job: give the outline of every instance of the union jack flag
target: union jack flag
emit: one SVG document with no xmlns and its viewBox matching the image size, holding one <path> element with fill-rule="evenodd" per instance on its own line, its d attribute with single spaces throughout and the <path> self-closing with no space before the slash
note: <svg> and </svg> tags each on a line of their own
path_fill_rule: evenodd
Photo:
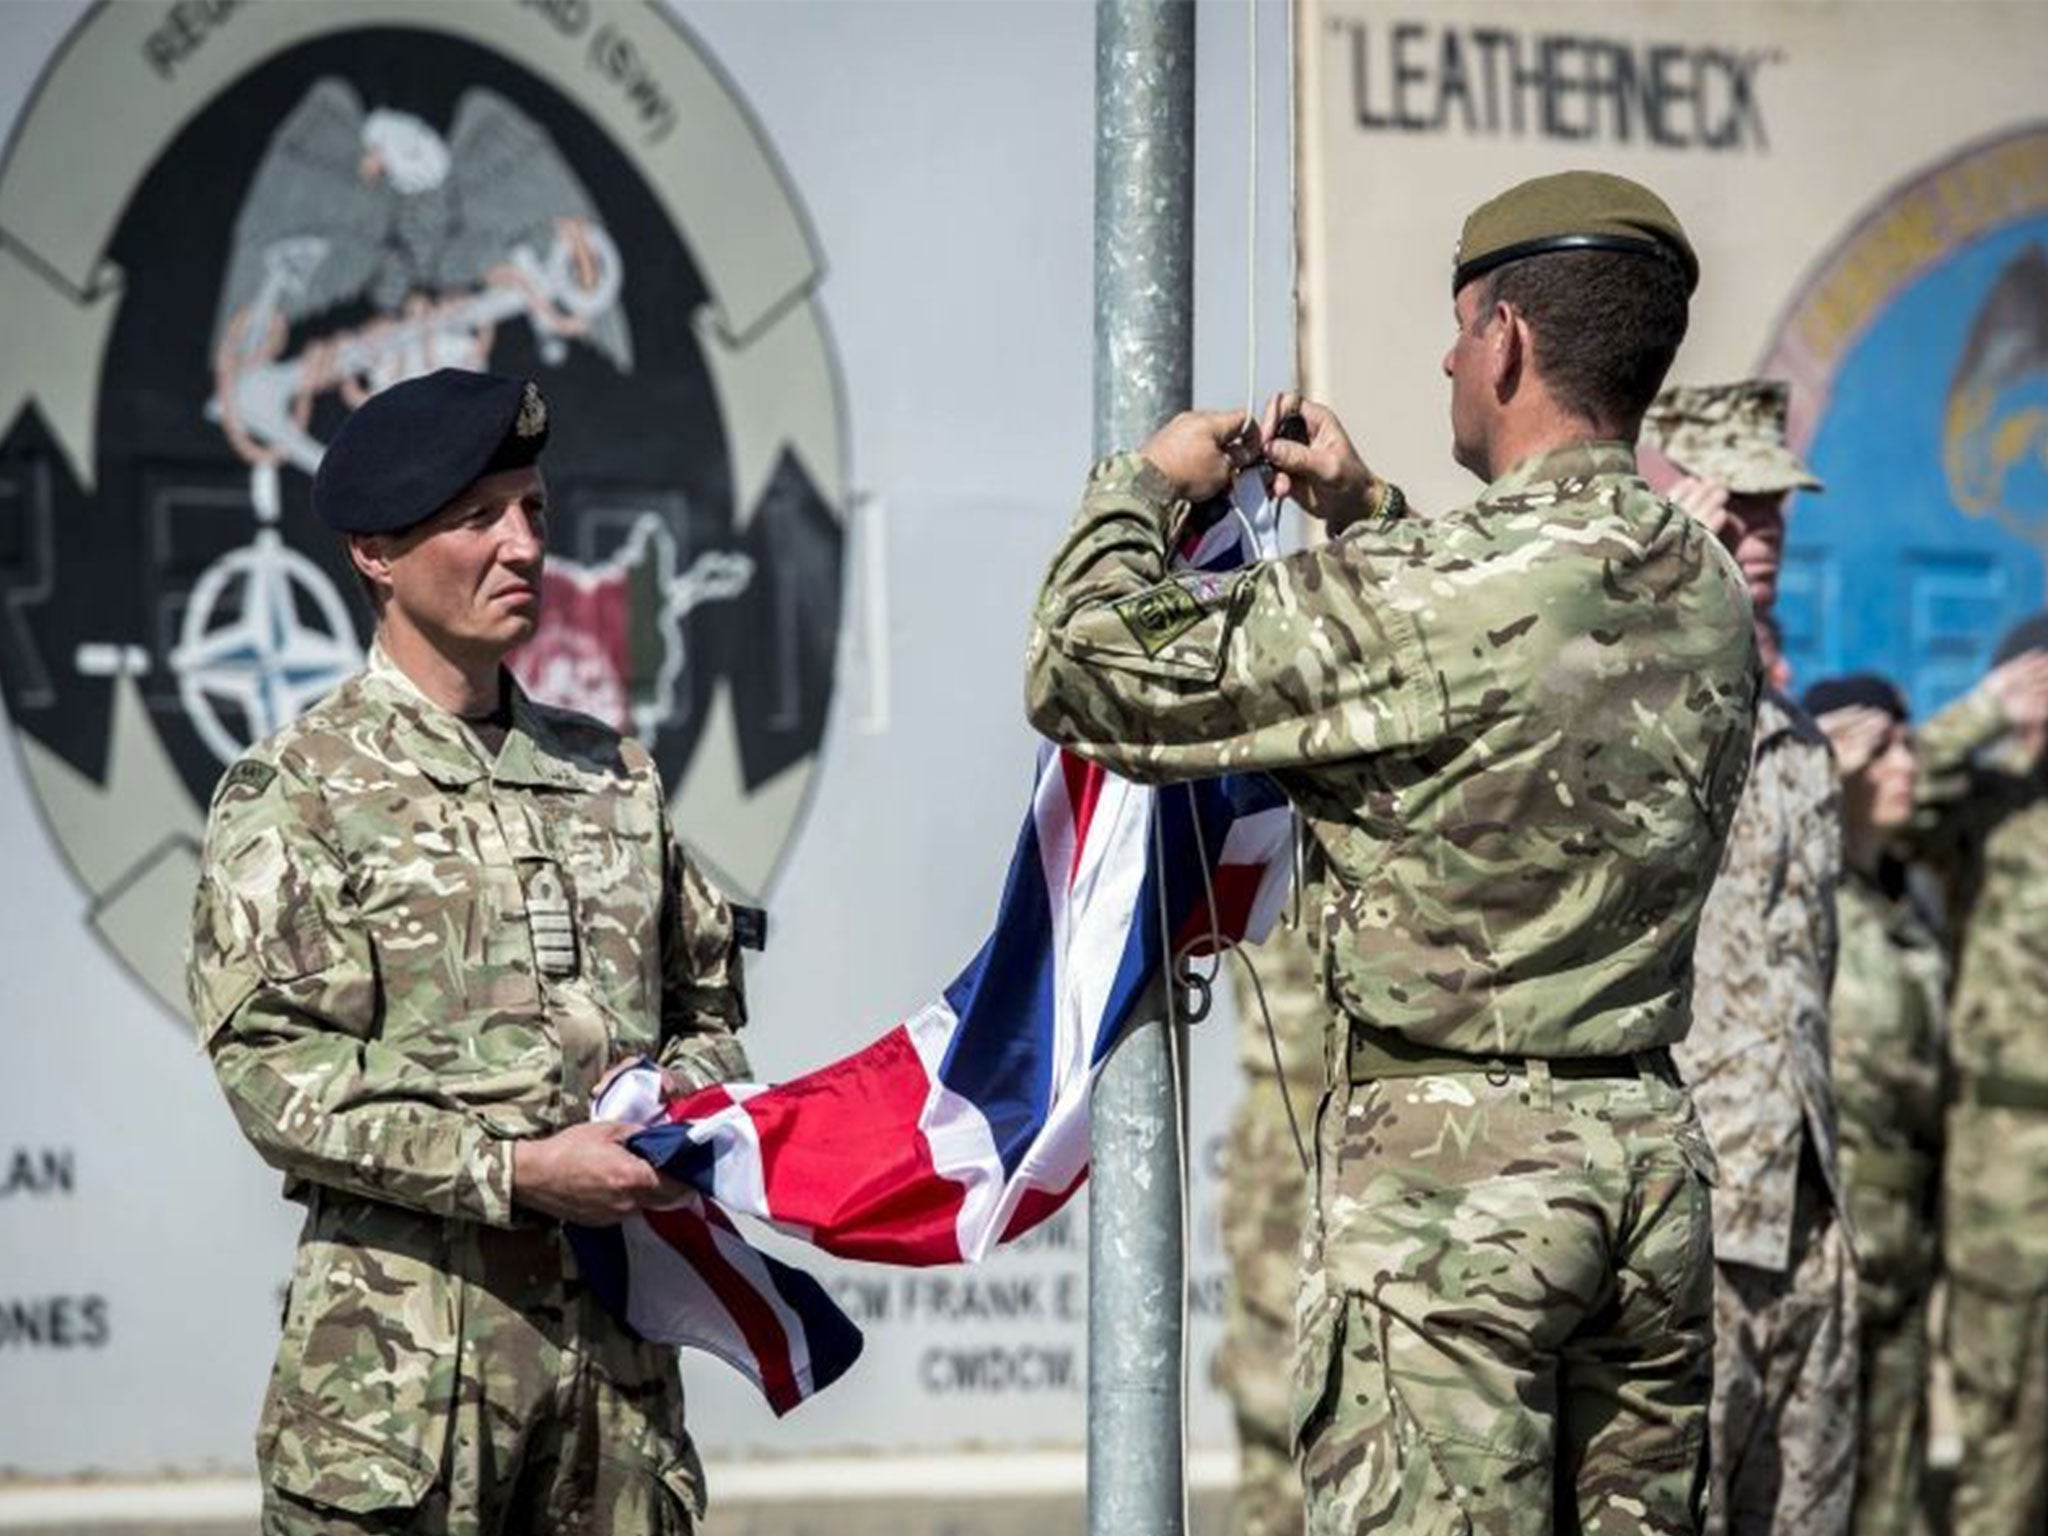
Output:
<svg viewBox="0 0 2048 1536">
<path fill-rule="evenodd" d="M 1086 1178 L 1089 1090 L 1095 1075 L 1169 959 L 1264 936 L 1287 896 L 1293 824 L 1284 795 L 1264 776 L 1233 776 L 1155 789 L 1127 782 L 1069 753 L 1046 748 L 989 938 L 952 984 L 924 1008 L 855 1054 L 780 1085 L 721 1084 L 663 1106 L 652 1068 L 620 1075 L 596 1110 L 600 1117 L 644 1125 L 628 1145 L 701 1196 L 682 1210 L 651 1213 L 613 1229 L 572 1231 L 584 1273 L 617 1314 L 645 1338 L 708 1349 L 753 1378 L 779 1415 L 838 1377 L 858 1358 L 861 1335 L 814 1279 L 747 1244 L 730 1217 L 744 1214 L 843 1257 L 919 1266 L 976 1261 L 1057 1211 Z M 1209 530 L 1182 553 L 1182 565 L 1206 570 L 1241 563 L 1258 523 L 1236 518 Z"/>
</svg>

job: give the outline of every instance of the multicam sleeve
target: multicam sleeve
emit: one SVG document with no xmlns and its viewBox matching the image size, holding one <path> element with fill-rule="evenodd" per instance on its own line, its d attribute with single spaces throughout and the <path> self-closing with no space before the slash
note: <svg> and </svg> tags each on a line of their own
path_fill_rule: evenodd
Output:
<svg viewBox="0 0 2048 1536">
<path fill-rule="evenodd" d="M 1408 611 L 1389 597 L 1410 567 L 1384 543 L 1352 533 L 1296 555 L 1224 575 L 1168 574 L 1170 535 L 1186 509 L 1162 474 L 1139 454 L 1107 458 L 1092 470 L 1080 512 L 1053 560 L 1038 600 L 1027 659 L 1026 709 L 1036 730 L 1130 778 L 1146 782 L 1337 761 L 1429 739 L 1442 730 L 1442 708 L 1431 685 L 1423 642 Z"/>
<path fill-rule="evenodd" d="M 746 1021 L 743 967 L 731 908 L 671 833 L 665 813 L 662 822 L 666 845 L 665 887 L 662 918 L 662 985 L 660 1062 L 687 1090 L 748 1077 L 751 1071 L 737 1032 Z"/>
<path fill-rule="evenodd" d="M 1980 686 L 1917 727 L 1913 734 L 1918 770 L 1915 784 L 1914 809 L 1906 834 L 1916 855 L 1948 874 L 1963 850 L 1974 842 L 1970 829 L 1995 812 L 1996 793 L 1977 763 L 1978 755 L 2011 729 L 1997 699 Z"/>
<path fill-rule="evenodd" d="M 224 777 L 210 813 L 188 953 L 188 994 L 201 1042 L 244 1134 L 268 1163 L 288 1176 L 432 1213 L 506 1226 L 512 1219 L 510 1143 L 495 1137 L 417 1065 L 384 1045 L 375 1035 L 379 1005 L 375 965 L 353 901 L 318 785 L 281 765 L 245 758 Z"/>
</svg>

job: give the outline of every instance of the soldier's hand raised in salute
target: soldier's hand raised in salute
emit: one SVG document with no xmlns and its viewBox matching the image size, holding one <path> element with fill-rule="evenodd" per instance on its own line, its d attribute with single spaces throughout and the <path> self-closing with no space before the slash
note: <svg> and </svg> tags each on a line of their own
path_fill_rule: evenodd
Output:
<svg viewBox="0 0 2048 1536">
<path fill-rule="evenodd" d="M 1866 705 L 1852 705 L 1821 714 L 1816 721 L 1833 748 L 1839 773 L 1846 778 L 1868 767 L 1886 747 L 1896 722 L 1885 710 Z"/>
<path fill-rule="evenodd" d="M 1731 516 L 1728 510 L 1729 488 L 1722 480 L 1688 475 L 1673 483 L 1666 493 L 1666 497 L 1699 522 L 1718 539 L 1730 525 Z"/>
<path fill-rule="evenodd" d="M 2048 651 L 2031 650 L 2023 652 L 1998 666 L 1985 677 L 1982 686 L 1997 702 L 2011 727 L 2019 731 L 2038 730 L 2048 723 Z"/>
</svg>

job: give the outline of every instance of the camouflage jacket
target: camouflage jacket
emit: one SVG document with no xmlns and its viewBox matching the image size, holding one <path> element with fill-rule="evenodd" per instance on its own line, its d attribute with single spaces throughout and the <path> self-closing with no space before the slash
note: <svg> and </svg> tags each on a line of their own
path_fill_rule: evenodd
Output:
<svg viewBox="0 0 2048 1536">
<path fill-rule="evenodd" d="M 1980 689 L 1933 717 L 1915 733 L 1921 765 L 1914 832 L 1916 849 L 1942 876 L 1948 926 L 1954 942 L 1956 977 L 1950 1017 L 1954 1058 L 1963 1082 L 1982 1077 L 2015 1078 L 2048 1086 L 2048 893 L 2048 773 L 1993 749 L 2009 729 L 1996 701 Z"/>
<path fill-rule="evenodd" d="M 1839 897 L 1840 959 L 1830 1000 L 1835 1079 L 1841 1117 L 1842 1165 L 1855 1218 L 1858 1261 L 1866 1282 L 1911 1278 L 1925 1283 L 1934 1268 L 1935 1198 L 1942 1144 L 1946 1066 L 1945 1003 L 1948 968 L 1936 933 L 1907 896 L 1890 896 L 1868 877 L 1851 869 L 1844 878 Z"/>
<path fill-rule="evenodd" d="M 1842 1211 L 1836 1110 L 1831 1076 L 1828 1001 L 1837 963 L 1836 902 L 1842 869 L 1840 792 L 1830 748 L 1816 726 L 1786 700 L 1767 692 L 1759 705 L 1753 765 L 1699 930 L 1693 1031 L 1680 1050 L 1680 1061 L 1722 1168 L 1714 1205 L 1716 1258 L 1781 1272 L 1789 1264 L 1795 1199 L 1803 1151 L 1810 1143 L 1837 1211 Z"/>
<path fill-rule="evenodd" d="M 729 909 L 673 839 L 656 768 L 643 749 L 590 719 L 537 705 L 514 689 L 512 728 L 493 762 L 462 722 L 425 699 L 378 650 L 367 669 L 236 763 L 221 780 L 211 808 L 189 951 L 188 992 L 200 1037 L 245 1134 L 294 1189 L 303 1181 L 403 1208 L 496 1225 L 512 1224 L 511 1144 L 585 1119 L 592 1085 L 618 1056 L 647 1052 L 693 1086 L 745 1074 L 741 975 Z"/>
<path fill-rule="evenodd" d="M 1686 1030 L 1692 936 L 1746 766 L 1756 667 L 1748 601 L 1731 559 L 1694 522 L 1647 491 L 1624 445 L 1599 442 L 1532 457 L 1487 488 L 1473 506 L 1438 519 L 1360 525 L 1307 551 L 1228 575 L 1167 577 L 1167 548 L 1186 507 L 1140 455 L 1100 463 L 1040 594 L 1028 661 L 1028 710 L 1037 729 L 1135 780 L 1162 781 L 1250 768 L 1272 771 L 1303 815 L 1319 876 L 1321 968 L 1327 994 L 1349 1016 L 1452 1051 L 1563 1056 L 1623 1053 L 1673 1042 Z"/>
</svg>

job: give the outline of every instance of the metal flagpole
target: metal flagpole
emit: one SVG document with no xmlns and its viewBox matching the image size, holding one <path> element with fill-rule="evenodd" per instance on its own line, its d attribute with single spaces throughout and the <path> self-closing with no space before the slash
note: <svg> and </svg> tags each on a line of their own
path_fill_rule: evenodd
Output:
<svg viewBox="0 0 2048 1536">
<path fill-rule="evenodd" d="M 1092 1093 L 1090 1198 L 1088 1529 L 1092 1536 L 1180 1536 L 1184 1529 L 1184 1225 L 1183 1026 L 1172 1019 L 1162 988 L 1102 1068 Z M 1191 0 L 1099 0 L 1097 13 L 1095 207 L 1095 447 L 1098 455 L 1133 447 L 1190 400 L 1192 377 L 1192 250 L 1195 14 Z"/>
</svg>

